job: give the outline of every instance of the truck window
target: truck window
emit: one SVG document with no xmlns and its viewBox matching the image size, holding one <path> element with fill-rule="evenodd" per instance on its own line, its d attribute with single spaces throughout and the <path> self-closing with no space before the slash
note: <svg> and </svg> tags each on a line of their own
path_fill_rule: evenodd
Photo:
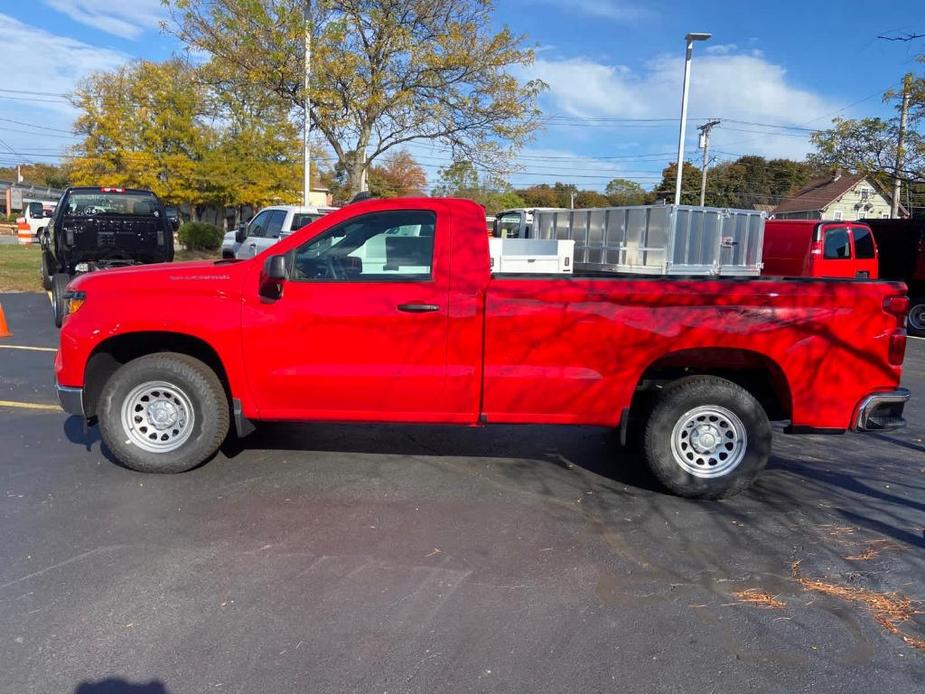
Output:
<svg viewBox="0 0 925 694">
<path fill-rule="evenodd" d="M 854 227 L 853 229 L 855 248 L 855 257 L 858 259 L 871 259 L 875 258 L 875 247 L 871 231 L 865 227 Z"/>
<path fill-rule="evenodd" d="M 369 214 L 347 220 L 297 248 L 294 255 L 292 279 L 312 281 L 421 281 L 431 278 L 434 236 L 436 219 L 433 211 L 397 210 Z"/>
<path fill-rule="evenodd" d="M 30 202 L 28 205 L 28 209 L 29 215 L 33 218 L 41 218 L 45 216 L 43 213 L 43 206 L 41 202 Z"/>
<path fill-rule="evenodd" d="M 287 215 L 286 210 L 272 210 L 269 215 L 264 231 L 265 238 L 278 238 L 280 234 Z"/>
<path fill-rule="evenodd" d="M 270 211 L 266 210 L 261 212 L 251 220 L 247 228 L 247 237 L 264 237 L 266 233 L 265 231 L 270 217 Z"/>
<path fill-rule="evenodd" d="M 293 231 L 297 230 L 321 218 L 324 214 L 310 213 L 294 213 L 293 216 L 290 230 Z"/>
<path fill-rule="evenodd" d="M 824 251 L 824 259 L 850 259 L 851 256 L 849 234 L 847 228 L 833 228 L 827 230 L 825 234 Z"/>
<path fill-rule="evenodd" d="M 78 190 L 70 193 L 67 198 L 65 214 L 69 216 L 88 216 L 111 215 L 160 217 L 160 209 L 156 198 L 150 193 L 136 192 L 84 191 Z"/>
<path fill-rule="evenodd" d="M 520 233 L 521 219 L 520 213 L 506 213 L 500 217 L 498 221 L 500 234 L 500 238 L 518 238 Z"/>
</svg>

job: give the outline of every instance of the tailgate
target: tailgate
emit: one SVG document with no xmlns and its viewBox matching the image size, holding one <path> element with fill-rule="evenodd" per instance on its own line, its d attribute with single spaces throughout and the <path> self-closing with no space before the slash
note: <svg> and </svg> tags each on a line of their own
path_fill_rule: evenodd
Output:
<svg viewBox="0 0 925 694">
<path fill-rule="evenodd" d="M 74 250 L 90 253 L 99 252 L 104 254 L 112 250 L 128 255 L 156 253 L 160 249 L 165 248 L 167 243 L 166 234 L 160 220 L 152 217 L 141 217 L 130 215 L 103 215 L 95 217 L 65 217 L 63 224 L 68 246 Z"/>
</svg>

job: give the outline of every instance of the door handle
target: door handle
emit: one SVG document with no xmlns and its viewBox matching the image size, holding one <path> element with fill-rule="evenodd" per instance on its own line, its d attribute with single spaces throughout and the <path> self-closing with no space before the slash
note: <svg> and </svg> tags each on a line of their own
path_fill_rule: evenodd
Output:
<svg viewBox="0 0 925 694">
<path fill-rule="evenodd" d="M 433 304 L 411 303 L 397 305 L 398 310 L 403 312 L 416 313 L 435 312 L 441 308 L 437 305 Z"/>
</svg>

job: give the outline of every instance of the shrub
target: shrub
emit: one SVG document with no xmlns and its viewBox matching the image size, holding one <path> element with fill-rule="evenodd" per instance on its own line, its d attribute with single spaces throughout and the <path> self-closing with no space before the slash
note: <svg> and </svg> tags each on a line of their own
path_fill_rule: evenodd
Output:
<svg viewBox="0 0 925 694">
<path fill-rule="evenodd" d="M 181 226 L 178 232 L 179 241 L 188 249 L 193 250 L 216 250 L 220 248 L 224 237 L 224 232 L 216 226 L 202 222 L 187 222 Z"/>
</svg>

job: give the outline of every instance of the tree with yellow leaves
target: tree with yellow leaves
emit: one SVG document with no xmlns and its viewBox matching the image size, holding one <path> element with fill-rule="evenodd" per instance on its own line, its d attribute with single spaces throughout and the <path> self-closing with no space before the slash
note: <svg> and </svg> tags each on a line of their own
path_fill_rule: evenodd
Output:
<svg viewBox="0 0 925 694">
<path fill-rule="evenodd" d="M 533 61 L 533 52 L 523 47 L 524 40 L 506 28 L 492 29 L 493 8 L 489 0 L 314 0 L 310 20 L 312 51 L 310 90 L 312 128 L 321 134 L 336 159 L 334 168 L 345 176 L 348 193 L 364 189 L 369 168 L 379 157 L 411 141 L 436 141 L 451 150 L 454 159 L 465 159 L 497 173 L 510 169 L 511 151 L 527 140 L 541 119 L 535 100 L 544 85 L 540 82 L 519 82 L 513 71 Z M 304 0 L 164 0 L 171 9 L 171 29 L 189 48 L 207 54 L 210 79 L 226 91 L 253 89 L 275 96 L 304 117 L 304 46 L 306 22 Z"/>
</svg>

